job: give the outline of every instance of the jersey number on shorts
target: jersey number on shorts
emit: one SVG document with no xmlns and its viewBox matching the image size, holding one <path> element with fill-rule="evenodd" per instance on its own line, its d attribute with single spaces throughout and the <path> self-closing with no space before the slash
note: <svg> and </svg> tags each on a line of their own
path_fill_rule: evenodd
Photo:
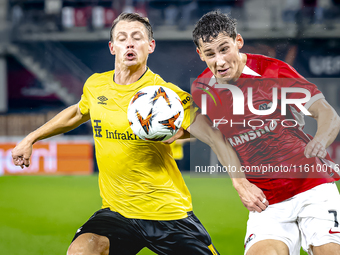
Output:
<svg viewBox="0 0 340 255">
<path fill-rule="evenodd" d="M 329 214 L 330 213 L 334 214 L 334 220 L 335 222 L 334 227 L 338 227 L 339 225 L 338 221 L 337 220 L 337 211 L 333 210 L 329 210 Z"/>
</svg>

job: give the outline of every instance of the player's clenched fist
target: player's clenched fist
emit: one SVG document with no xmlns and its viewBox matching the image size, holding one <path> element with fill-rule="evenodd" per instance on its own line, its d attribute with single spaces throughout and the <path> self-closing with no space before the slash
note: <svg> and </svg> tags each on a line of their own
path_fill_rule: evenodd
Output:
<svg viewBox="0 0 340 255">
<path fill-rule="evenodd" d="M 316 157 L 321 158 L 325 158 L 327 154 L 326 148 L 324 144 L 321 143 L 321 142 L 314 139 L 307 144 L 305 149 L 304 152 L 304 153 L 307 158 Z"/>
<path fill-rule="evenodd" d="M 24 168 L 24 166 L 28 167 L 30 165 L 30 161 L 29 160 L 32 153 L 32 144 L 23 140 L 12 150 L 12 155 L 13 163 L 17 166 L 21 166 L 19 167 Z"/>
<path fill-rule="evenodd" d="M 254 211 L 261 212 L 265 210 L 268 207 L 269 203 L 261 189 L 260 189 L 255 185 L 251 183 L 247 180 L 245 178 L 241 178 L 243 179 L 234 180 L 234 185 L 244 206 L 250 211 Z"/>
</svg>

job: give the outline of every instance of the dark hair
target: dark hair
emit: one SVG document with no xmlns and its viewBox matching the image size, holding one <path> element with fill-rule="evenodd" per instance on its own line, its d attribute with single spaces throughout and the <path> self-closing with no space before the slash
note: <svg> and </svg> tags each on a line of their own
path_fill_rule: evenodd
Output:
<svg viewBox="0 0 340 255">
<path fill-rule="evenodd" d="M 193 40 L 195 44 L 198 48 L 200 47 L 199 43 L 199 39 L 202 39 L 203 42 L 209 42 L 213 39 L 217 37 L 221 32 L 229 36 L 235 40 L 237 33 L 236 27 L 237 23 L 236 19 L 231 18 L 229 15 L 221 13 L 218 9 L 217 11 L 213 11 L 209 12 L 202 16 L 198 22 L 197 22 L 193 31 Z"/>
<path fill-rule="evenodd" d="M 145 27 L 148 33 L 148 37 L 150 41 L 153 40 L 153 33 L 151 25 L 148 18 L 140 16 L 138 13 L 126 13 L 122 12 L 113 22 L 110 31 L 110 39 L 112 43 L 113 41 L 113 36 L 112 34 L 115 27 L 119 21 L 126 21 L 130 22 L 137 21 L 143 24 Z"/>
</svg>

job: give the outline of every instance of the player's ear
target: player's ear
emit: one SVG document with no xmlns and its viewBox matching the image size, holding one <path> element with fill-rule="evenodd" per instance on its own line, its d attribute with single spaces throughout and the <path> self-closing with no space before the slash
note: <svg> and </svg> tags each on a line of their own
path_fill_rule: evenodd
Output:
<svg viewBox="0 0 340 255">
<path fill-rule="evenodd" d="M 153 40 L 149 41 L 149 48 L 148 53 L 150 54 L 154 52 L 156 45 L 154 38 Z"/>
<path fill-rule="evenodd" d="M 108 44 L 110 52 L 112 55 L 115 55 L 115 51 L 113 46 L 114 42 L 113 44 L 110 40 L 109 42 L 109 46 Z"/>
<path fill-rule="evenodd" d="M 202 53 L 200 49 L 199 49 L 197 46 L 196 51 L 199 55 L 200 59 L 203 61 L 205 61 Z"/>
<path fill-rule="evenodd" d="M 243 47 L 244 43 L 243 37 L 239 34 L 238 33 L 235 39 L 238 49 L 241 49 Z"/>
</svg>

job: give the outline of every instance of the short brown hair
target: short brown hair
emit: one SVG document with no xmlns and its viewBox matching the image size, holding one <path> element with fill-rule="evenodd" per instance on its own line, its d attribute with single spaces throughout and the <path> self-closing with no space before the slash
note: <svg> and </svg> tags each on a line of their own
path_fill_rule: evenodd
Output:
<svg viewBox="0 0 340 255">
<path fill-rule="evenodd" d="M 113 35 L 112 35 L 114 28 L 120 20 L 121 21 L 126 21 L 130 22 L 137 21 L 143 24 L 145 27 L 148 33 L 148 35 L 149 41 L 153 40 L 153 33 L 151 25 L 148 18 L 140 16 L 138 13 L 126 13 L 122 12 L 113 22 L 110 31 L 110 39 L 112 43 L 113 41 Z"/>
<path fill-rule="evenodd" d="M 221 33 L 225 34 L 235 40 L 237 35 L 237 31 L 236 27 L 237 23 L 236 19 L 231 18 L 229 15 L 225 14 L 218 10 L 209 12 L 202 16 L 198 22 L 197 22 L 193 31 L 193 40 L 195 44 L 199 49 L 200 46 L 199 41 L 201 38 L 203 42 L 211 42 L 211 40 L 217 37 Z"/>
</svg>

